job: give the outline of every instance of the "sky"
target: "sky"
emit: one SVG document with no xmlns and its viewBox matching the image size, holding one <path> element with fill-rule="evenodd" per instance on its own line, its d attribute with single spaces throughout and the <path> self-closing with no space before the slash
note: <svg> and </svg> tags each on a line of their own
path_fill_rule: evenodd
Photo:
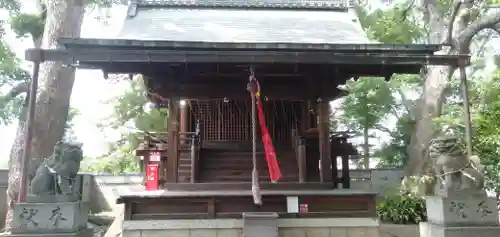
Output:
<svg viewBox="0 0 500 237">
<path fill-rule="evenodd" d="M 93 157 L 100 155 L 106 152 L 108 147 L 108 141 L 113 139 L 116 135 L 108 131 L 102 131 L 97 127 L 98 123 L 110 115 L 113 109 L 112 106 L 103 102 L 111 99 L 115 96 L 120 94 L 126 87 L 128 83 L 118 83 L 105 80 L 101 71 L 97 70 L 85 70 L 77 69 L 75 82 L 71 99 L 71 106 L 79 110 L 80 114 L 74 118 L 74 130 L 76 138 L 83 143 L 84 153 L 86 156 Z M 118 34 L 126 14 L 127 6 L 114 7 L 105 23 L 96 16 L 101 16 L 107 13 L 103 10 L 96 10 L 92 13 L 87 15 L 82 26 L 81 37 L 94 38 L 113 38 Z M 9 154 L 10 148 L 14 139 L 17 126 L 15 123 L 6 127 L 0 127 L 0 166 L 6 165 Z M 16 39 L 12 32 L 8 32 L 7 41 L 19 58 L 23 57 L 25 49 L 32 47 L 31 39 Z M 22 65 L 28 69 L 32 66 L 26 62 Z M 3 19 L 4 13 L 0 13 Z"/>
</svg>

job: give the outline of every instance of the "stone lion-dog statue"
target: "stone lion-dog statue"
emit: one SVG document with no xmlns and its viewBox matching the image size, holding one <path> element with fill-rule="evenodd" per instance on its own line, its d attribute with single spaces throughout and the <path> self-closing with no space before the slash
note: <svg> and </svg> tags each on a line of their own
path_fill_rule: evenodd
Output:
<svg viewBox="0 0 500 237">
<path fill-rule="evenodd" d="M 486 195 L 484 188 L 485 179 L 483 175 L 484 167 L 480 162 L 479 156 L 474 156 L 468 157 L 461 148 L 459 144 L 459 139 L 455 137 L 439 137 L 432 140 L 429 145 L 428 152 L 429 155 L 434 164 L 434 168 L 437 178 L 435 189 L 435 194 L 439 195 L 458 194 L 475 194 Z"/>
<path fill-rule="evenodd" d="M 83 159 L 82 143 L 67 142 L 59 141 L 54 147 L 53 154 L 49 157 L 45 159 L 36 171 L 31 182 L 29 194 L 37 196 L 70 195 L 76 195 L 73 185 L 80 167 L 80 164 Z"/>
</svg>

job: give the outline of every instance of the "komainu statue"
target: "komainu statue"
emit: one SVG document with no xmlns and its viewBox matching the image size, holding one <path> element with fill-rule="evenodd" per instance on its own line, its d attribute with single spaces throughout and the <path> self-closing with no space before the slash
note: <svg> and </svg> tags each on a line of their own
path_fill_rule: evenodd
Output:
<svg viewBox="0 0 500 237">
<path fill-rule="evenodd" d="M 480 159 L 476 156 L 468 157 L 460 147 L 458 138 L 454 137 L 440 137 L 430 141 L 428 153 L 431 159 L 434 163 L 434 168 L 437 178 L 435 189 L 435 195 L 486 195 L 484 188 L 484 175 L 483 177 L 484 166 L 480 164 Z"/>
<path fill-rule="evenodd" d="M 53 153 L 49 158 L 45 159 L 41 165 L 37 169 L 31 182 L 29 194 L 37 196 L 64 195 L 75 195 L 76 190 L 74 190 L 74 182 L 80 167 L 80 163 L 83 158 L 82 144 L 78 143 L 66 142 L 59 141 L 54 147 Z"/>
</svg>

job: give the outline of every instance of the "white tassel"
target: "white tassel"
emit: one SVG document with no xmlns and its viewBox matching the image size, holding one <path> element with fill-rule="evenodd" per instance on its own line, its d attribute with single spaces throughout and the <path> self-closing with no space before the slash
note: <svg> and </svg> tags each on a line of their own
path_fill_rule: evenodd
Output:
<svg viewBox="0 0 500 237">
<path fill-rule="evenodd" d="M 260 191 L 259 183 L 258 178 L 258 172 L 256 168 L 254 168 L 252 172 L 252 193 L 255 206 L 256 205 L 262 205 L 262 199 Z"/>
</svg>

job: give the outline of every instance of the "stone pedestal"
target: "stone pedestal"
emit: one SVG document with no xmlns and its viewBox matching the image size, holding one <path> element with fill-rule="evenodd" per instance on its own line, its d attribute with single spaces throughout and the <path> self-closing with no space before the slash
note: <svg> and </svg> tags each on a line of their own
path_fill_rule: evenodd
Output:
<svg viewBox="0 0 500 237">
<path fill-rule="evenodd" d="M 75 202 L 35 203 L 20 203 L 15 205 L 13 211 L 13 220 L 11 233 L 7 235 L 12 237 L 45 236 L 76 237 L 93 237 L 93 229 L 87 229 L 87 226 L 89 207 L 88 203 L 80 201 L 73 201 Z"/>
<path fill-rule="evenodd" d="M 500 229 L 498 212 L 496 206 L 496 199 L 482 195 L 467 195 L 462 196 L 457 196 L 449 197 L 435 196 L 427 197 L 426 201 L 427 209 L 428 223 L 420 223 L 420 237 L 467 237 L 474 236 L 489 237 L 498 236 Z"/>
<path fill-rule="evenodd" d="M 278 223 L 277 219 L 279 217 L 277 213 L 243 213 L 243 233 L 245 237 L 278 237 Z"/>
<path fill-rule="evenodd" d="M 19 203 L 14 205 L 13 210 L 13 217 L 11 233 L 5 233 L 0 236 L 19 237 L 38 237 L 43 236 L 52 237 L 92 237 L 94 232 L 92 228 L 87 228 L 89 209 L 89 203 L 86 201 L 82 201 L 82 196 L 74 194 L 75 195 L 28 195 L 26 203 Z M 76 177 L 76 193 L 83 193 L 81 184 L 85 177 L 82 174 Z"/>
</svg>

